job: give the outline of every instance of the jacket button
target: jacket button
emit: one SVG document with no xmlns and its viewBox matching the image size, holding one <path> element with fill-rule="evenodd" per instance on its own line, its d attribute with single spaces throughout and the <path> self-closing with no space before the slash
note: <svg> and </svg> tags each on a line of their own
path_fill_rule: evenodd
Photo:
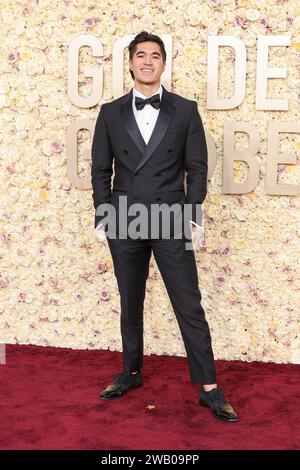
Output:
<svg viewBox="0 0 300 470">
<path fill-rule="evenodd" d="M 156 197 L 156 199 L 155 200 L 159 202 L 161 201 L 161 197 Z"/>
<path fill-rule="evenodd" d="M 124 149 L 123 152 L 126 154 L 128 154 L 128 150 Z"/>
<path fill-rule="evenodd" d="M 168 149 L 168 151 L 167 149 L 168 153 L 172 152 L 172 149 Z"/>
</svg>

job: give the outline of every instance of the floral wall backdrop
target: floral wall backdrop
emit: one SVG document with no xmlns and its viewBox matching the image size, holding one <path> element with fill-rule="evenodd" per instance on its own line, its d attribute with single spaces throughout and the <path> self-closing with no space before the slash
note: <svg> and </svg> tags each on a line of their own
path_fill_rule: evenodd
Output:
<svg viewBox="0 0 300 470">
<path fill-rule="evenodd" d="M 209 192 L 205 202 L 205 246 L 195 248 L 202 300 L 211 329 L 216 358 L 300 363 L 299 316 L 300 294 L 300 207 L 299 196 L 270 196 L 265 194 L 264 181 L 266 164 L 267 126 L 270 119 L 299 122 L 300 2 L 281 0 L 212 0 L 191 2 L 186 0 L 119 1 L 73 0 L 1 0 L 0 87 L 1 129 L 0 244 L 1 273 L 0 278 L 0 342 L 77 348 L 121 350 L 119 295 L 107 244 L 95 236 L 92 191 L 73 188 L 66 175 L 66 130 L 73 121 L 83 118 L 96 119 L 101 103 L 111 101 L 112 48 L 116 38 L 146 30 L 159 34 L 171 34 L 173 38 L 172 74 L 172 91 L 197 101 L 205 127 L 217 143 L 218 163 L 209 184 Z M 232 35 L 242 39 L 247 46 L 247 94 L 241 105 L 232 110 L 207 110 L 205 105 L 206 93 L 207 39 L 210 34 Z M 222 194 L 223 124 L 229 120 L 252 121 L 261 133 L 262 143 L 257 157 L 260 163 L 260 181 L 254 192 L 242 195 Z M 104 92 L 97 107 L 85 109 L 74 106 L 67 96 L 67 64 L 69 43 L 80 34 L 90 34 L 102 40 L 105 55 L 95 62 L 104 65 Z M 145 354 L 185 355 L 181 335 L 157 266 L 152 258 L 145 305 Z M 288 67 L 287 79 L 269 81 L 269 95 L 289 99 L 289 110 L 284 112 L 255 110 L 256 36 L 291 34 L 290 48 L 275 48 L 269 63 Z M 222 97 L 231 96 L 233 58 L 229 48 L 225 48 L 220 54 L 220 76 Z M 78 171 L 81 176 L 89 174 L 91 137 L 88 131 L 81 131 L 78 136 L 80 145 Z M 281 165 L 280 181 L 292 184 L 299 183 L 299 165 Z M 282 152 L 295 151 L 300 158 L 300 135 L 294 134 L 282 138 Z M 81 77 L 80 94 L 88 97 L 92 89 L 91 79 Z M 96 64 L 87 49 L 81 52 L 80 71 L 85 63 Z M 245 171 L 244 164 L 235 164 L 235 179 L 242 179 Z M 129 91 L 133 83 L 127 72 L 123 92 Z M 237 145 L 244 146 L 241 133 Z"/>
</svg>

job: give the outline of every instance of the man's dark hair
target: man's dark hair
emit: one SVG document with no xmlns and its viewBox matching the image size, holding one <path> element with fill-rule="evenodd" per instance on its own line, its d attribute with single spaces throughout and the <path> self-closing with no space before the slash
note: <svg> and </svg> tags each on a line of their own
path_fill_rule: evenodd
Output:
<svg viewBox="0 0 300 470">
<path fill-rule="evenodd" d="M 138 34 L 135 37 L 131 42 L 128 47 L 129 51 L 129 58 L 132 60 L 134 54 L 139 43 L 150 41 L 155 42 L 160 46 L 160 49 L 164 64 L 166 61 L 166 53 L 164 44 L 162 40 L 159 36 L 151 34 L 146 31 L 143 31 Z M 133 79 L 134 79 L 134 75 L 132 71 L 130 69 L 130 73 Z"/>
</svg>

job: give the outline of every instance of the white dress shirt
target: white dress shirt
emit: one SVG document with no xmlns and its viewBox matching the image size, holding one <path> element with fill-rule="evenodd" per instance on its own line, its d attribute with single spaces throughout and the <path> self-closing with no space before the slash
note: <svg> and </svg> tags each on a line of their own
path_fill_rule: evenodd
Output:
<svg viewBox="0 0 300 470">
<path fill-rule="evenodd" d="M 144 99 L 149 98 L 145 96 L 140 92 L 133 87 L 133 93 L 132 106 L 134 115 L 138 126 L 141 133 L 146 144 L 148 144 L 150 138 L 156 123 L 159 113 L 160 109 L 156 109 L 150 104 L 146 104 L 143 109 L 137 110 L 135 103 L 135 97 L 139 97 Z M 162 94 L 162 87 L 161 84 L 159 88 L 152 96 L 159 93 L 161 100 Z"/>
<path fill-rule="evenodd" d="M 149 98 L 137 90 L 133 87 L 132 101 L 132 105 L 133 113 L 140 131 L 144 140 L 147 145 L 148 143 L 156 123 L 159 113 L 160 109 L 156 109 L 149 103 L 144 106 L 142 110 L 137 110 L 135 103 L 135 98 L 136 96 L 144 99 Z M 163 90 L 161 84 L 160 87 L 154 92 L 152 96 L 159 93 L 161 100 Z M 102 227 L 103 223 L 99 222 L 96 228 L 97 231 Z M 190 221 L 192 225 L 200 228 L 202 227 L 192 221 Z"/>
</svg>

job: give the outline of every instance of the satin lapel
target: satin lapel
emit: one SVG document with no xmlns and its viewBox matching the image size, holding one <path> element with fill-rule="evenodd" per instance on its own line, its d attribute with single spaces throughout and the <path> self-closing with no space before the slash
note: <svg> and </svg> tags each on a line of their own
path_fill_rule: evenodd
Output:
<svg viewBox="0 0 300 470">
<path fill-rule="evenodd" d="M 146 144 L 141 134 L 134 115 L 132 108 L 132 88 L 131 91 L 128 95 L 128 99 L 121 106 L 121 112 L 124 122 L 127 131 L 138 148 L 143 155 L 146 147 Z"/>
<path fill-rule="evenodd" d="M 163 91 L 161 100 L 160 111 L 154 128 L 149 141 L 145 148 L 142 156 L 136 168 L 135 173 L 147 162 L 154 152 L 160 143 L 164 136 L 170 123 L 174 113 L 175 109 L 174 105 L 168 100 L 168 94 L 167 90 L 163 86 Z M 136 125 L 137 129 L 139 127 Z M 135 121 L 134 114 L 133 116 Z"/>
</svg>

